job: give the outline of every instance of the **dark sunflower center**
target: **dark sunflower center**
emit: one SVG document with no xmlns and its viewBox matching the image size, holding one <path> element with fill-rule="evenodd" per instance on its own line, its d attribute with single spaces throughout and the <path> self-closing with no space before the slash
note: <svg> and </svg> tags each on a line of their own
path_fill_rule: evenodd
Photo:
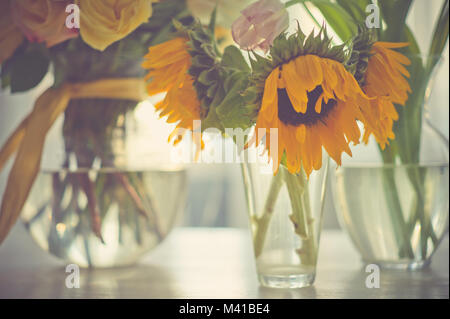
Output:
<svg viewBox="0 0 450 319">
<path fill-rule="evenodd" d="M 301 124 L 310 125 L 314 125 L 318 121 L 324 119 L 327 115 L 334 107 L 336 105 L 336 101 L 332 99 L 329 100 L 328 103 L 322 102 L 321 112 L 317 113 L 315 110 L 315 106 L 317 101 L 323 92 L 322 86 L 318 86 L 312 91 L 308 92 L 307 96 L 308 98 L 307 109 L 305 113 L 296 112 L 293 106 L 285 89 L 278 89 L 278 117 L 284 124 L 298 126 Z"/>
</svg>

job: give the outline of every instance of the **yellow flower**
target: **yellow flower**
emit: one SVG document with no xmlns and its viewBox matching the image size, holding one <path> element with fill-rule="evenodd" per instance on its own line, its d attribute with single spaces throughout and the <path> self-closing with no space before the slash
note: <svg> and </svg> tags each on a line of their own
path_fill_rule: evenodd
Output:
<svg viewBox="0 0 450 319">
<path fill-rule="evenodd" d="M 75 0 L 75 4 L 79 5 L 80 9 L 80 32 L 82 37 L 85 42 L 95 49 L 103 51 L 111 44 L 123 38 L 129 34 L 142 24 L 148 21 L 152 14 L 152 3 L 158 1 L 154 0 Z"/>
<path fill-rule="evenodd" d="M 142 66 L 150 71 L 145 78 L 148 82 L 147 89 L 149 95 L 153 95 L 166 92 L 164 99 L 155 105 L 155 108 L 160 111 L 160 117 L 168 116 L 166 120 L 169 123 L 177 123 L 176 128 L 169 137 L 169 141 L 173 140 L 175 145 L 182 140 L 183 130 L 193 130 L 193 120 L 201 120 L 201 108 L 194 85 L 194 79 L 187 73 L 191 65 L 191 56 L 188 51 L 187 39 L 180 37 L 155 46 L 150 47 Z M 173 139 L 177 135 L 177 139 Z"/>
<path fill-rule="evenodd" d="M 405 105 L 411 90 L 408 81 L 404 78 L 410 76 L 404 65 L 409 65 L 410 61 L 407 57 L 390 49 L 404 47 L 408 45 L 407 43 L 398 43 L 376 42 L 372 47 L 367 69 L 363 91 L 371 98 L 370 107 L 361 109 L 366 117 L 363 140 L 366 144 L 372 133 L 380 146 L 384 149 L 389 140 L 396 138 L 392 130 L 394 121 L 398 120 L 398 114 L 395 108 L 394 104 Z"/>
<path fill-rule="evenodd" d="M 13 22 L 10 11 L 10 1 L 0 1 L 0 65 L 11 56 L 17 48 L 22 42 L 24 37 L 21 31 L 17 28 Z"/>
<path fill-rule="evenodd" d="M 303 168 L 308 177 L 313 170 L 321 169 L 322 163 L 322 146 L 340 166 L 342 152 L 352 155 L 348 143 L 359 144 L 360 132 L 356 121 L 362 117 L 359 106 L 368 102 L 367 98 L 352 75 L 345 68 L 342 63 L 330 58 L 321 57 L 315 54 L 307 54 L 298 56 L 283 63 L 272 70 L 265 81 L 262 101 L 256 124 L 256 132 L 260 129 L 265 130 L 268 136 L 270 128 L 278 128 L 278 154 L 270 154 L 270 137 L 266 136 L 266 148 L 269 152 L 269 156 L 274 160 L 274 169 L 277 170 L 284 154 L 287 168 L 292 173 L 297 173 Z M 257 144 L 265 136 L 258 135 Z"/>
</svg>

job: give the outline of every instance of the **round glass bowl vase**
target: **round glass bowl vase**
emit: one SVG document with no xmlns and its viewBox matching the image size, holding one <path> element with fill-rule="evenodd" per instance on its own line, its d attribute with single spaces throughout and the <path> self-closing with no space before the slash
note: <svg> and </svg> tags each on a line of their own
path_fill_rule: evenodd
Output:
<svg viewBox="0 0 450 319">
<path fill-rule="evenodd" d="M 170 148 L 163 136 L 171 132 L 155 113 L 153 105 L 148 102 L 137 103 L 113 100 L 77 100 L 71 102 L 64 115 L 57 121 L 47 137 L 42 162 L 42 167 L 21 215 L 22 220 L 33 239 L 43 249 L 59 258 L 82 267 L 111 267 L 133 265 L 142 256 L 161 242 L 171 231 L 181 210 L 185 205 L 187 177 L 184 168 L 170 161 Z"/>
</svg>

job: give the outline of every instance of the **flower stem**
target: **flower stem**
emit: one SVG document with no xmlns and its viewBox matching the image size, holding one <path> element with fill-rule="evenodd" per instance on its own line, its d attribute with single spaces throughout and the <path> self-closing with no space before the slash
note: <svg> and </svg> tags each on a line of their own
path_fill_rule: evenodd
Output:
<svg viewBox="0 0 450 319">
<path fill-rule="evenodd" d="M 254 247 L 255 258 L 258 258 L 261 254 L 263 249 L 267 231 L 269 223 L 273 214 L 274 209 L 280 191 L 283 184 L 283 173 L 281 169 L 278 172 L 272 179 L 271 184 L 265 204 L 263 212 L 260 217 L 254 216 L 253 225 L 255 228 L 253 239 Z"/>
<path fill-rule="evenodd" d="M 421 167 L 412 167 L 407 169 L 408 175 L 413 187 L 416 197 L 417 203 L 415 213 L 412 217 L 414 221 L 412 226 L 414 226 L 418 219 L 420 223 L 420 233 L 421 253 L 422 259 L 427 259 L 428 243 L 428 238 L 431 237 L 433 241 L 433 244 L 435 244 L 436 237 L 430 220 L 427 217 L 425 213 L 425 200 L 424 195 L 425 191 L 424 186 L 424 175 L 421 171 Z M 413 230 L 408 234 L 411 238 L 414 227 L 412 227 L 408 230 Z"/>
<path fill-rule="evenodd" d="M 100 240 L 104 245 L 105 242 L 101 233 L 101 220 L 100 213 L 93 184 L 90 179 L 88 173 L 80 173 L 78 176 L 80 184 L 82 188 L 86 195 L 88 203 L 88 208 L 90 213 L 91 221 L 91 226 L 94 233 Z"/>
<path fill-rule="evenodd" d="M 156 206 L 153 200 L 154 196 L 150 188 L 150 185 L 144 185 L 142 178 L 136 173 L 130 173 L 129 176 L 130 182 L 134 184 L 137 192 L 143 200 L 143 204 L 149 209 L 147 211 L 149 219 L 152 221 L 152 225 L 159 240 L 161 240 L 165 237 L 165 233 L 161 224 L 160 218 L 160 214 L 159 214 Z"/>
<path fill-rule="evenodd" d="M 123 187 L 132 200 L 136 207 L 138 211 L 138 213 L 146 219 L 150 218 L 149 217 L 147 212 L 142 202 L 140 197 L 135 189 L 131 184 L 125 173 L 119 172 L 113 174 L 114 176 L 119 182 Z"/>
<path fill-rule="evenodd" d="M 414 257 L 414 253 L 411 247 L 407 232 L 407 226 L 405 222 L 403 217 L 402 208 L 400 203 L 394 176 L 392 170 L 384 169 L 383 172 L 383 181 L 386 200 L 390 214 L 391 219 L 395 237 L 398 244 L 399 250 L 398 254 L 401 259 L 405 257 L 413 259 Z"/>
<path fill-rule="evenodd" d="M 307 225 L 307 221 L 305 213 L 305 207 L 303 199 L 303 194 L 305 190 L 305 185 L 302 180 L 298 180 L 297 176 L 289 173 L 286 169 L 284 175 L 290 200 L 292 209 L 292 213 L 290 216 L 290 220 L 294 223 L 295 232 L 303 239 L 307 239 L 309 235 Z"/>
<path fill-rule="evenodd" d="M 316 238 L 314 228 L 314 221 L 311 210 L 309 195 L 309 188 L 308 181 L 303 171 L 298 174 L 291 174 L 286 171 L 285 176 L 287 187 L 291 201 L 292 209 L 292 214 L 290 218 L 293 223 L 295 228 L 295 232 L 299 235 L 302 240 L 302 246 L 297 252 L 303 265 L 313 266 L 316 264 L 317 256 L 317 249 Z"/>
<path fill-rule="evenodd" d="M 306 183 L 304 192 L 303 197 L 303 202 L 305 206 L 306 220 L 309 235 L 307 239 L 303 240 L 302 248 L 298 251 L 301 257 L 303 255 L 303 261 L 305 265 L 315 266 L 317 261 L 317 255 L 318 251 L 317 247 L 318 245 L 314 227 L 315 227 L 315 221 L 312 215 L 310 203 L 309 185 Z"/>
</svg>

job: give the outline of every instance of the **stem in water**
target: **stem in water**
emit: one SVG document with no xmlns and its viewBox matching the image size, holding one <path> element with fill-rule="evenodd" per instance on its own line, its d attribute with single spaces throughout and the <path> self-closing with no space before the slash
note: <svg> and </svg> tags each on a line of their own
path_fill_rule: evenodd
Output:
<svg viewBox="0 0 450 319">
<path fill-rule="evenodd" d="M 256 258 L 260 256 L 262 252 L 270 220 L 271 220 L 278 196 L 282 186 L 283 186 L 283 173 L 281 168 L 276 175 L 272 179 L 271 185 L 268 194 L 262 215 L 259 217 L 255 216 L 253 221 L 255 229 L 253 241 L 254 243 L 254 252 Z"/>
</svg>

